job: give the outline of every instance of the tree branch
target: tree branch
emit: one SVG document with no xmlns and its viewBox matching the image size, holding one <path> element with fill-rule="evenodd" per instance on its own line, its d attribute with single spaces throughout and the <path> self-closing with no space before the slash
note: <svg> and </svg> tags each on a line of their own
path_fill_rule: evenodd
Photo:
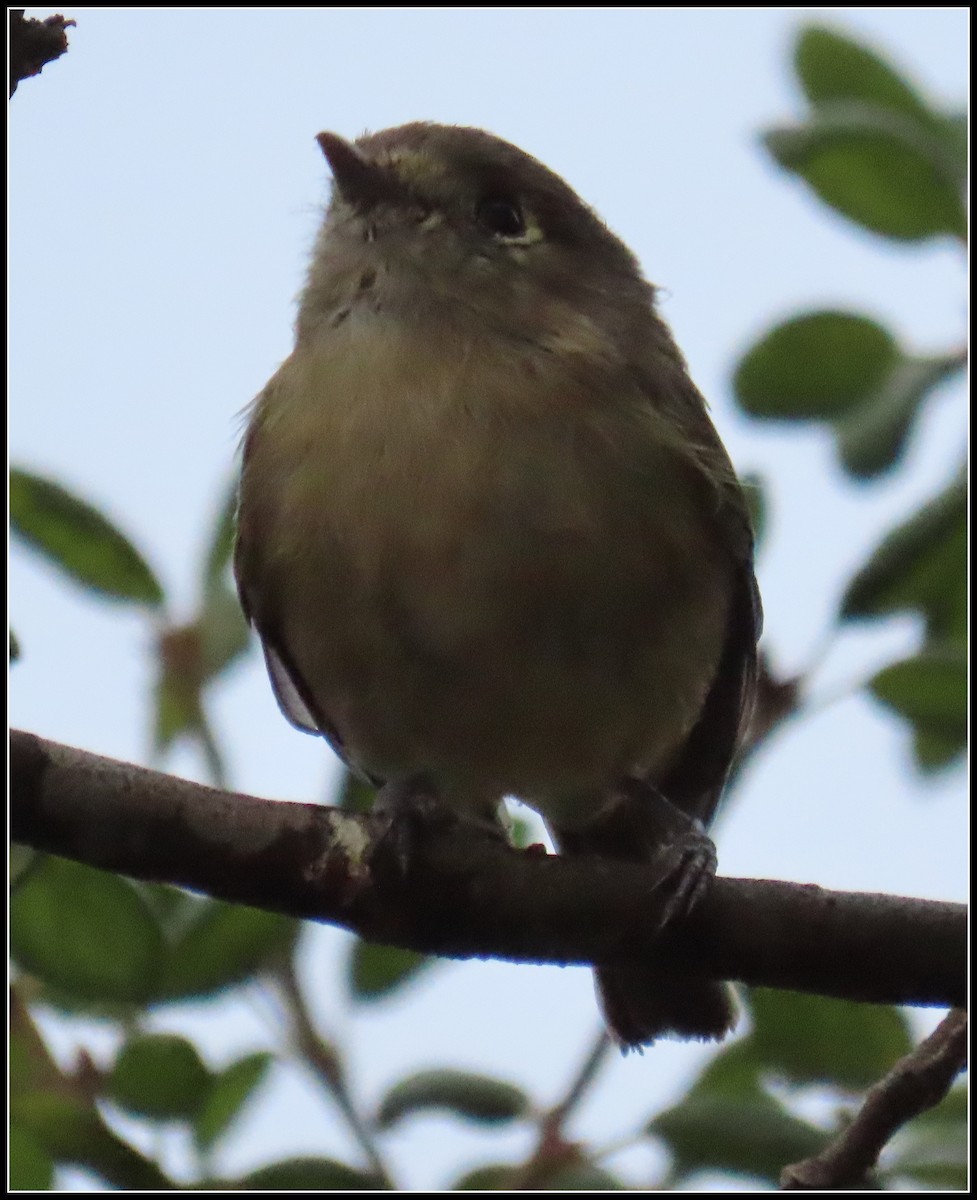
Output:
<svg viewBox="0 0 977 1200">
<path fill-rule="evenodd" d="M 812 885 L 720 878 L 688 918 L 658 933 L 664 901 L 655 866 L 521 852 L 460 822 L 419 839 L 416 852 L 405 865 L 392 850 L 384 819 L 311 804 L 275 802 L 206 787 L 13 731 L 11 738 L 12 837 L 28 846 L 136 878 L 184 886 L 221 899 L 339 925 L 371 940 L 451 957 L 494 957 L 526 962 L 591 963 L 654 954 L 656 961 L 721 979 L 879 1003 L 961 1006 L 965 1003 L 967 946 L 966 911 L 963 905 L 870 894 L 830 892 Z"/>
<path fill-rule="evenodd" d="M 862 1107 L 848 1127 L 818 1155 L 786 1167 L 780 1177 L 783 1190 L 830 1190 L 870 1187 L 868 1176 L 875 1166 L 880 1153 L 894 1133 L 903 1125 L 944 1098 L 958 1073 L 965 1068 L 967 1051 L 967 1015 L 955 1009 L 949 1013 L 936 1030 L 913 1051 L 898 1062 L 889 1073 L 870 1090 Z"/>
<path fill-rule="evenodd" d="M 9 97 L 13 95 L 20 81 L 26 78 L 40 73 L 45 65 L 64 54 L 68 47 L 66 28 L 76 25 L 74 20 L 66 20 L 60 13 L 42 20 L 24 18 L 24 9 L 12 9 L 8 11 L 9 23 Z"/>
</svg>

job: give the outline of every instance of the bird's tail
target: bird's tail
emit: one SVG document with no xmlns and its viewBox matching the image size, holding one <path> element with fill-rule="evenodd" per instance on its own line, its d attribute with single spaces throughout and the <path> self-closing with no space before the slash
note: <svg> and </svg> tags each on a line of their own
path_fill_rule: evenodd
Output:
<svg viewBox="0 0 977 1200">
<path fill-rule="evenodd" d="M 735 1024 L 735 1011 L 729 986 L 709 979 L 660 970 L 653 964 L 629 964 L 603 965 L 595 969 L 595 979 L 600 1005 L 610 1032 L 616 1041 L 624 1048 L 638 1047 L 670 1035 L 684 1039 L 721 1040 Z"/>
<path fill-rule="evenodd" d="M 668 876 L 660 886 L 672 888 L 685 899 L 674 906 L 674 917 L 685 915 L 715 870 L 715 849 L 698 824 L 647 785 L 633 781 L 614 804 L 606 806 L 598 819 L 585 827 L 571 829 L 550 825 L 558 850 L 569 855 L 591 855 L 634 862 L 660 862 Z M 737 1018 L 730 987 L 705 976 L 676 971 L 655 961 L 652 954 L 640 962 L 604 963 L 594 969 L 600 1004 L 611 1034 L 625 1048 L 643 1045 L 669 1035 L 685 1039 L 718 1040 L 731 1030 Z"/>
</svg>

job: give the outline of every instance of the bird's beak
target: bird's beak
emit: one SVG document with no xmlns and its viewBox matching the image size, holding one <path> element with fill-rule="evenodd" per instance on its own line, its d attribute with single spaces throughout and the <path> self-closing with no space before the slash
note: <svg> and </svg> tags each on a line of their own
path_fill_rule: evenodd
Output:
<svg viewBox="0 0 977 1200">
<path fill-rule="evenodd" d="M 345 201 L 364 212 L 383 201 L 395 200 L 398 192 L 396 181 L 387 168 L 370 160 L 352 143 L 332 132 L 321 132 L 316 139 L 328 162 L 333 174 L 335 188 Z"/>
</svg>

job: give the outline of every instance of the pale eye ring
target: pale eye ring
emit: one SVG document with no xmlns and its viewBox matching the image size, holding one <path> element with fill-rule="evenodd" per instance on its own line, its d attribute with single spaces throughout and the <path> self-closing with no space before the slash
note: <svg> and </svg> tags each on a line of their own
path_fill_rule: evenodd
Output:
<svg viewBox="0 0 977 1200">
<path fill-rule="evenodd" d="M 526 231 L 525 219 L 518 202 L 503 196 L 489 196 L 481 199 L 476 208 L 476 221 L 487 231 L 504 239 L 522 237 Z"/>
</svg>

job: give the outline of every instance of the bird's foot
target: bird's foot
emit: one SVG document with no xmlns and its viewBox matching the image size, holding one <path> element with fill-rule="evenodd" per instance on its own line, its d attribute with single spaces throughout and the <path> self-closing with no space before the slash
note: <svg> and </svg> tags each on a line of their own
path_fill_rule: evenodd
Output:
<svg viewBox="0 0 977 1200">
<path fill-rule="evenodd" d="M 384 784 L 379 791 L 372 807 L 372 814 L 380 820 L 380 827 L 375 845 L 374 854 L 393 864 L 398 876 L 404 878 L 408 874 L 411 862 L 415 860 L 420 843 L 438 832 L 443 832 L 457 822 L 457 816 L 441 797 L 428 776 L 418 775 L 399 780 L 393 780 Z"/>
<path fill-rule="evenodd" d="M 406 877 L 412 862 L 416 860 L 423 845 L 440 835 L 462 825 L 475 836 L 488 836 L 506 841 L 505 833 L 497 818 L 457 809 L 446 801 L 428 775 L 416 775 L 400 780 L 389 781 L 379 790 L 371 811 L 381 822 L 374 851 L 392 863 L 400 878 Z"/>
<path fill-rule="evenodd" d="M 661 871 L 656 887 L 669 893 L 661 914 L 660 929 L 687 916 L 708 890 L 717 871 L 717 857 L 715 845 L 699 820 L 691 816 L 646 782 L 632 779 L 625 782 L 623 789 L 630 797 L 641 801 L 646 818 L 651 815 L 656 847 L 653 862 Z"/>
</svg>

